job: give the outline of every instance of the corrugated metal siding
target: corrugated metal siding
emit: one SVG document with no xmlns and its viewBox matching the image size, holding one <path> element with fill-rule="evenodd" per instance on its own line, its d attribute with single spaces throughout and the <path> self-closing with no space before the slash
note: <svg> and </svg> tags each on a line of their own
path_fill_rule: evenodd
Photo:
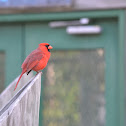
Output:
<svg viewBox="0 0 126 126">
<path fill-rule="evenodd" d="M 75 0 L 75 3 L 74 4 L 76 8 L 87 9 L 96 9 L 107 8 L 105 9 L 110 8 L 122 8 L 126 7 L 126 0 L 89 0 L 91 1 L 83 0 Z"/>
</svg>

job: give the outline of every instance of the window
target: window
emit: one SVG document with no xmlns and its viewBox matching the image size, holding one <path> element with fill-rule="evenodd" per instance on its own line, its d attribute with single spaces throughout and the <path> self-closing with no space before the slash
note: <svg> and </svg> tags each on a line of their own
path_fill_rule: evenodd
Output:
<svg viewBox="0 0 126 126">
<path fill-rule="evenodd" d="M 94 50 L 72 51 L 58 51 L 52 52 L 51 58 L 48 64 L 44 86 L 43 101 L 43 122 L 44 126 L 83 126 L 84 123 L 85 125 L 86 126 L 104 126 L 105 124 L 105 99 L 104 95 L 105 91 L 104 70 L 105 63 L 104 60 L 104 50 L 102 49 L 94 49 Z"/>
<path fill-rule="evenodd" d="M 11 8 L 16 7 L 39 7 L 54 6 L 67 6 L 71 5 L 71 1 L 73 0 L 0 0 L 0 7 L 13 7 Z"/>
<path fill-rule="evenodd" d="M 0 52 L 0 94 L 2 92 L 4 88 L 5 74 L 5 68 L 4 70 L 5 64 L 5 53 L 4 52 Z"/>
</svg>

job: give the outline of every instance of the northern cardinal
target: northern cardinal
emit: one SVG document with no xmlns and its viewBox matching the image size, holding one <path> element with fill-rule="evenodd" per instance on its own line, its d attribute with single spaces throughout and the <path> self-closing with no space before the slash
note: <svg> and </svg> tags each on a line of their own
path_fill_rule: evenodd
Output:
<svg viewBox="0 0 126 126">
<path fill-rule="evenodd" d="M 30 53 L 26 58 L 23 63 L 21 67 L 22 68 L 22 72 L 18 80 L 14 90 L 16 90 L 18 84 L 23 74 L 26 72 L 27 74 L 28 75 L 32 70 L 38 72 L 41 70 L 43 70 L 46 66 L 51 54 L 50 51 L 50 49 L 54 48 L 53 47 L 47 43 L 40 43 L 38 48 Z"/>
</svg>

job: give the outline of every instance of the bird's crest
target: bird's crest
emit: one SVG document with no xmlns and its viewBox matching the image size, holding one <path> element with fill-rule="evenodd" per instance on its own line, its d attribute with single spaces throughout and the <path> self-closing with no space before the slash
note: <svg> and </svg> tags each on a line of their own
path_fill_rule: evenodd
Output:
<svg viewBox="0 0 126 126">
<path fill-rule="evenodd" d="M 50 45 L 48 43 L 40 43 L 39 46 L 41 46 Z"/>
</svg>

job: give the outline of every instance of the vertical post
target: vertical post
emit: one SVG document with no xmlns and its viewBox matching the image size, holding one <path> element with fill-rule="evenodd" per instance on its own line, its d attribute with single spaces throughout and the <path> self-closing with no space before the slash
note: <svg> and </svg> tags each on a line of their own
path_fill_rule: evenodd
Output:
<svg viewBox="0 0 126 126">
<path fill-rule="evenodd" d="M 41 73 L 39 73 L 35 76 L 22 88 L 17 93 L 0 111 L 0 125 L 5 126 L 25 126 L 23 125 L 30 126 L 38 126 L 39 124 L 39 111 L 40 101 L 41 83 Z"/>
</svg>

